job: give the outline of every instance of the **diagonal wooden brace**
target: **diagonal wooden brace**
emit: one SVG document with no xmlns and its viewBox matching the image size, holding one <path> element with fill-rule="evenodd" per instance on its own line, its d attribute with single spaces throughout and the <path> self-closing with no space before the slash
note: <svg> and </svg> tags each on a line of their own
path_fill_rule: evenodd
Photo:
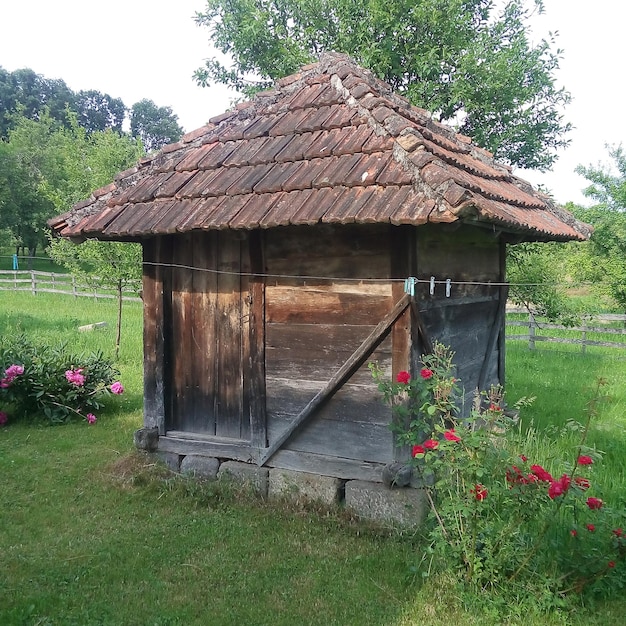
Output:
<svg viewBox="0 0 626 626">
<path fill-rule="evenodd" d="M 389 333 L 393 325 L 400 316 L 410 304 L 412 298 L 408 293 L 404 295 L 349 358 L 317 394 L 307 404 L 294 419 L 291 423 L 259 456 L 258 465 L 263 466 L 275 453 L 302 425 L 315 411 L 318 407 L 328 400 L 354 373 L 357 369 L 363 365 L 367 359 Z"/>
</svg>

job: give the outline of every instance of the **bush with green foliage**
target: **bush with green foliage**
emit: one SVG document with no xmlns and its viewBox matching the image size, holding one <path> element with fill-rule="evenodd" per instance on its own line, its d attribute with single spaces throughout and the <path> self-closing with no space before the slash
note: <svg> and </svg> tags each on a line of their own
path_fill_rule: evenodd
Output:
<svg viewBox="0 0 626 626">
<path fill-rule="evenodd" d="M 426 527 L 428 546 L 416 570 L 424 577 L 443 570 L 452 573 L 462 592 L 490 594 L 506 603 L 527 594 L 540 599 L 543 607 L 548 610 L 585 597 L 614 594 L 626 584 L 626 528 L 624 511 L 613 509 L 603 501 L 601 488 L 593 482 L 593 466 L 601 460 L 602 453 L 585 445 L 590 420 L 595 416 L 603 382 L 599 382 L 584 425 L 570 420 L 565 431 L 579 431 L 580 438 L 569 459 L 527 458 L 529 438 L 516 427 L 517 411 L 506 410 L 503 390 L 497 386 L 477 396 L 470 416 L 462 419 L 457 416 L 456 401 L 459 396 L 458 380 L 453 377 L 452 351 L 436 343 L 433 353 L 423 356 L 421 370 L 416 377 L 400 371 L 395 382 L 388 382 L 376 365 L 371 367 L 379 388 L 394 410 L 399 444 L 410 446 L 414 476 L 420 479 L 430 504 L 430 513 Z M 519 408 L 532 400 L 524 398 L 514 408 Z"/>
<path fill-rule="evenodd" d="M 8 408 L 16 419 L 43 417 L 51 424 L 62 424 L 78 418 L 92 424 L 97 420 L 93 412 L 101 408 L 101 397 L 107 393 L 120 394 L 124 388 L 118 380 L 119 373 L 110 360 L 105 358 L 101 352 L 86 354 L 72 354 L 64 343 L 55 347 L 33 344 L 23 335 L 10 340 L 3 339 L 0 343 L 0 404 Z M 0 410 L 2 423 L 8 422 L 8 413 Z"/>
</svg>

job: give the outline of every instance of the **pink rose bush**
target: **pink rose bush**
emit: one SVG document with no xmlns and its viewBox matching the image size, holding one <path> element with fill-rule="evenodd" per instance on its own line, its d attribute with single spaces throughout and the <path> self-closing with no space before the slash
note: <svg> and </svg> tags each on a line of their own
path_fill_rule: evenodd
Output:
<svg viewBox="0 0 626 626">
<path fill-rule="evenodd" d="M 71 355 L 65 345 L 55 347 L 35 345 L 22 335 L 12 340 L 4 339 L 0 344 L 0 372 L 4 372 L 0 380 L 0 406 L 4 409 L 0 413 L 0 426 L 8 423 L 10 419 L 43 417 L 52 424 L 64 423 L 74 419 L 82 419 L 93 425 L 97 420 L 95 412 L 102 407 L 101 397 L 110 393 L 116 395 L 123 393 L 124 389 L 118 379 L 119 374 L 111 362 L 100 353 L 84 355 Z"/>
<path fill-rule="evenodd" d="M 570 459 L 535 459 L 529 452 L 529 436 L 515 427 L 517 412 L 529 401 L 523 398 L 509 413 L 503 388 L 494 387 L 478 395 L 469 416 L 460 418 L 457 404 L 464 394 L 454 373 L 453 354 L 441 344 L 435 344 L 432 354 L 423 356 L 419 376 L 407 375 L 406 380 L 388 383 L 376 365 L 369 365 L 380 391 L 394 413 L 394 429 L 398 445 L 407 447 L 414 484 L 423 485 L 430 508 L 426 530 L 434 557 L 419 562 L 429 569 L 435 561 L 455 572 L 461 584 L 481 593 L 494 588 L 503 597 L 510 591 L 512 599 L 521 592 L 545 597 L 546 592 L 556 599 L 578 594 L 614 593 L 626 583 L 626 534 L 622 530 L 625 513 L 607 506 L 591 473 L 601 455 L 584 444 L 593 412 L 589 410 L 586 425 L 580 425 L 581 440 Z M 546 444 L 533 446 L 533 450 L 550 449 Z"/>
</svg>

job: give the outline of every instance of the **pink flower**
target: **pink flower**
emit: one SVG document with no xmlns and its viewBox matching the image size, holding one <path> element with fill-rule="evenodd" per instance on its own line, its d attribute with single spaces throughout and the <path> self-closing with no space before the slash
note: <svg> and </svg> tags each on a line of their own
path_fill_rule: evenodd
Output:
<svg viewBox="0 0 626 626">
<path fill-rule="evenodd" d="M 595 525 L 590 523 L 585 525 L 587 526 L 586 527 L 589 532 L 594 532 L 595 530 Z"/>
<path fill-rule="evenodd" d="M 82 374 L 83 370 L 82 368 L 74 370 L 72 369 L 66 371 L 65 374 L 67 381 L 76 386 L 79 387 L 83 386 L 85 381 L 86 377 Z"/>
<path fill-rule="evenodd" d="M 96 416 L 92 413 L 88 413 L 86 416 L 86 419 L 89 424 L 94 424 L 97 420 Z"/>
<path fill-rule="evenodd" d="M 493 412 L 501 412 L 502 410 L 502 408 L 496 404 L 495 403 L 491 403 L 489 407 L 489 410 Z"/>
<path fill-rule="evenodd" d="M 419 454 L 425 454 L 425 450 L 424 446 L 420 445 L 414 445 L 412 449 L 412 456 L 415 457 Z"/>
<path fill-rule="evenodd" d="M 410 376 L 409 372 L 405 371 L 399 371 L 396 379 L 398 383 L 407 384 L 409 383 L 411 377 Z"/>
<path fill-rule="evenodd" d="M 473 489 L 470 490 L 471 493 L 473 493 L 476 500 L 481 501 L 485 500 L 488 494 L 488 489 L 481 484 L 476 484 Z"/>
<path fill-rule="evenodd" d="M 580 465 L 589 465 L 593 464 L 593 460 L 590 456 L 584 455 L 580 455 L 578 458 L 577 463 Z"/>
<path fill-rule="evenodd" d="M 439 444 L 438 440 L 428 439 L 423 444 L 424 448 L 427 449 L 433 450 L 437 448 Z"/>
<path fill-rule="evenodd" d="M 527 461 L 527 457 L 526 456 L 522 454 L 521 456 L 520 454 L 520 460 L 521 458 L 522 462 L 526 462 Z"/>
<path fill-rule="evenodd" d="M 422 368 L 420 372 L 420 376 L 425 380 L 432 378 L 433 374 L 434 374 L 432 370 L 428 368 Z"/>
<path fill-rule="evenodd" d="M 8 421 L 8 415 L 6 412 L 2 411 L 0 411 L 0 426 L 1 426 L 5 425 Z"/>
<path fill-rule="evenodd" d="M 601 509 L 603 505 L 603 501 L 601 499 L 593 497 L 589 497 L 586 502 L 587 506 L 592 510 L 597 510 Z"/>
<path fill-rule="evenodd" d="M 124 392 L 124 388 L 121 383 L 118 381 L 113 383 L 110 387 L 111 392 L 118 395 L 123 393 Z"/>
<path fill-rule="evenodd" d="M 460 437 L 456 435 L 454 429 L 451 429 L 444 432 L 444 438 L 449 441 L 456 442 L 461 441 Z"/>
<path fill-rule="evenodd" d="M 24 372 L 24 366 L 13 364 L 5 370 L 5 376 L 0 381 L 0 388 L 8 388 L 12 383 L 16 377 L 22 375 Z"/>
<path fill-rule="evenodd" d="M 10 366 L 5 370 L 5 376 L 10 379 L 14 379 L 15 377 L 24 373 L 24 366 L 14 364 Z"/>
</svg>

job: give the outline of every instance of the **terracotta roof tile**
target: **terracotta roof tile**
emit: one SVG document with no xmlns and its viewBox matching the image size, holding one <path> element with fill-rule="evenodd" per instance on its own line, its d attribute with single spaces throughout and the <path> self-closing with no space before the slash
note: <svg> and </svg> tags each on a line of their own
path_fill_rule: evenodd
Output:
<svg viewBox="0 0 626 626">
<path fill-rule="evenodd" d="M 225 114 L 211 119 L 210 123 L 117 176 L 114 183 L 93 193 L 91 197 L 49 222 L 53 229 L 63 235 L 124 239 L 200 229 L 225 229 L 267 228 L 290 224 L 383 222 L 394 224 L 459 221 L 492 223 L 529 239 L 587 239 L 590 229 L 510 173 L 510 169 L 495 162 L 489 154 L 392 92 L 391 88 L 345 56 L 329 53 L 313 64 Z"/>
<path fill-rule="evenodd" d="M 290 224 L 294 216 L 308 199 L 312 195 L 316 193 L 313 189 L 305 189 L 291 192 L 283 192 L 276 194 L 277 200 L 259 221 L 259 227 L 266 228 L 281 226 L 286 226 Z"/>
</svg>

